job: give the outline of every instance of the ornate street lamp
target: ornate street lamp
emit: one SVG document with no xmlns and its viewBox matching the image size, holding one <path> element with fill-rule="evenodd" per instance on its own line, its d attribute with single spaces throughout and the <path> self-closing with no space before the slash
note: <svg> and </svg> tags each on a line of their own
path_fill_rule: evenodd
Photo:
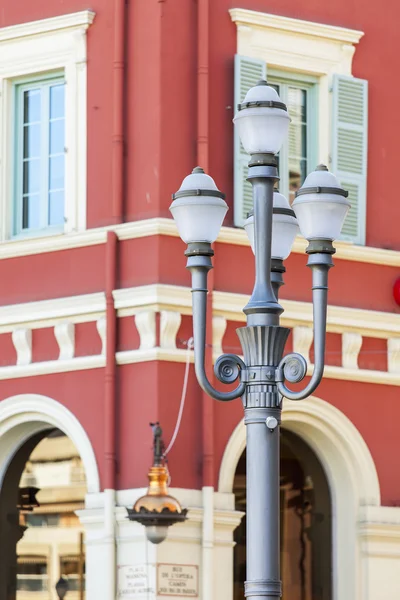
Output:
<svg viewBox="0 0 400 600">
<path fill-rule="evenodd" d="M 168 529 L 171 525 L 186 521 L 188 509 L 183 509 L 177 499 L 169 495 L 168 486 L 169 475 L 165 464 L 164 445 L 162 438 L 162 430 L 158 422 L 150 424 L 153 430 L 153 448 L 154 458 L 153 465 L 150 469 L 148 474 L 149 484 L 147 494 L 139 498 L 132 509 L 127 509 L 129 520 L 138 522 L 145 526 L 146 536 L 149 541 L 155 544 L 161 543 L 167 537 Z"/>
<path fill-rule="evenodd" d="M 292 400 L 300 400 L 310 395 L 317 388 L 323 375 L 325 347 L 328 271 L 333 266 L 332 255 L 336 252 L 331 242 L 338 237 L 350 205 L 346 191 L 341 188 L 335 176 L 322 164 L 309 175 L 298 192 L 291 208 L 285 198 L 273 190 L 278 178 L 276 155 L 287 135 L 290 120 L 287 110 L 275 90 L 261 81 L 249 90 L 234 119 L 245 151 L 250 155 L 248 178 L 253 187 L 253 211 L 245 225 L 255 256 L 255 283 L 252 295 L 244 311 L 247 317 L 247 326 L 239 328 L 237 332 L 243 350 L 244 360 L 234 354 L 223 354 L 215 363 L 214 372 L 220 382 L 230 384 L 238 380 L 236 389 L 225 393 L 217 391 L 207 379 L 205 361 L 207 275 L 212 266 L 213 251 L 211 245 L 216 239 L 228 208 L 213 180 L 198 167 L 183 182 L 170 207 L 181 237 L 187 244 L 187 267 L 192 273 L 194 348 L 196 376 L 203 390 L 216 400 L 229 401 L 242 396 L 247 434 L 247 577 L 244 595 L 265 600 L 281 596 L 279 530 L 279 434 L 283 396 Z M 290 330 L 280 326 L 279 318 L 283 311 L 278 301 L 279 288 L 283 284 L 284 260 L 289 256 L 298 227 L 309 243 L 306 250 L 312 275 L 315 362 L 312 378 L 302 391 L 291 391 L 286 384 L 300 382 L 307 374 L 307 362 L 301 355 L 294 353 L 282 357 Z"/>
</svg>

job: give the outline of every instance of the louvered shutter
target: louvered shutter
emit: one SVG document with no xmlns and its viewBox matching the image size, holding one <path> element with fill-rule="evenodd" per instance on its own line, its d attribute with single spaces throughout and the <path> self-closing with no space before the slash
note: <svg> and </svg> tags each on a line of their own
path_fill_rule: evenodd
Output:
<svg viewBox="0 0 400 600">
<path fill-rule="evenodd" d="M 359 244 L 365 244 L 366 224 L 366 188 L 367 166 L 367 147 L 368 105 L 367 101 L 368 81 L 340 75 L 335 75 L 333 79 L 333 127 L 332 170 L 337 176 L 344 188 L 348 190 L 351 207 L 345 221 L 342 232 L 342 238 L 347 239 Z"/>
<path fill-rule="evenodd" d="M 234 131 L 234 225 L 242 227 L 249 211 L 251 210 L 253 205 L 252 198 L 252 188 L 250 183 L 246 181 L 248 169 L 249 156 L 245 151 L 240 141 L 236 128 Z M 253 87 L 261 79 L 266 79 L 266 62 L 261 60 L 235 55 L 234 92 L 234 113 L 236 113 L 237 105 L 242 102 L 249 88 Z"/>
</svg>

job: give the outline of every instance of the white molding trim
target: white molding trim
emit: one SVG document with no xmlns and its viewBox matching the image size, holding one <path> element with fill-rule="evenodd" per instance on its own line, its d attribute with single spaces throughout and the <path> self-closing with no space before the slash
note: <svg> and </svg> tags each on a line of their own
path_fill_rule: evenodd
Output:
<svg viewBox="0 0 400 600">
<path fill-rule="evenodd" d="M 348 369 L 330 365 L 326 365 L 324 371 L 324 378 L 329 379 L 335 379 L 345 381 L 354 381 L 377 384 L 392 386 L 400 386 L 400 373 L 390 373 L 386 371 L 359 369 Z M 312 374 L 313 365 L 310 365 L 307 374 L 310 375 Z"/>
<path fill-rule="evenodd" d="M 329 305 L 327 317 L 327 332 L 342 333 L 347 331 L 361 334 L 365 337 L 370 337 L 388 339 L 397 334 L 400 336 L 400 315 L 388 312 L 360 309 Z M 244 294 L 236 294 L 228 292 L 213 291 L 213 302 L 214 314 L 224 316 L 229 320 L 245 322 L 246 318 L 242 310 L 248 300 L 248 296 Z M 284 309 L 281 320 L 284 327 L 306 326 L 312 326 L 313 318 L 312 303 L 287 300 L 281 298 L 280 302 Z"/>
<path fill-rule="evenodd" d="M 12 204 L 9 200 L 13 197 L 12 174 L 14 170 L 12 146 L 13 142 L 13 120 L 14 100 L 13 85 L 19 79 L 55 71 L 63 71 L 65 79 L 65 108 L 66 128 L 65 145 L 67 149 L 65 156 L 65 232 L 84 230 L 86 226 L 86 114 L 87 110 L 86 83 L 86 33 L 96 14 L 87 10 L 51 18 L 0 28 L 0 113 L 2 117 L 0 125 L 0 177 L 1 181 L 0 196 L 2 200 L 0 207 L 1 224 L 0 241 L 9 240 L 13 234 L 12 217 Z"/>
<path fill-rule="evenodd" d="M 54 333 L 59 347 L 59 360 L 64 360 L 73 359 L 75 352 L 75 327 L 74 323 L 70 322 L 63 322 L 57 324 L 54 329 Z"/>
<path fill-rule="evenodd" d="M 94 228 L 79 232 L 19 240 L 11 240 L 0 244 L 0 260 L 36 254 L 66 250 L 76 248 L 105 244 L 107 237 L 107 231 L 115 231 L 120 241 L 143 238 L 158 235 L 162 235 L 174 237 L 179 237 L 176 227 L 172 219 L 162 218 L 150 219 L 101 228 Z M 400 267 L 400 251 L 389 250 L 365 246 L 359 246 L 343 241 L 335 241 L 336 250 L 335 259 L 396 267 Z M 249 242 L 244 230 L 231 227 L 222 227 L 217 242 L 242 246 L 249 246 Z M 298 236 L 295 241 L 291 252 L 304 254 L 307 243 L 302 237 Z"/>
<path fill-rule="evenodd" d="M 309 36 L 353 44 L 358 43 L 364 33 L 360 31 L 337 26 L 327 25 L 316 22 L 302 20 L 240 8 L 234 8 L 229 11 L 233 22 L 243 25 L 254 26 L 283 31 L 296 34 L 300 36 Z"/>
<path fill-rule="evenodd" d="M 105 244 L 107 237 L 107 231 L 115 231 L 120 241 L 143 238 L 160 235 L 179 237 L 176 227 L 172 219 L 160 217 L 100 228 L 94 228 L 79 232 L 32 238 L 10 240 L 0 243 L 0 260 L 44 253 Z M 389 250 L 365 246 L 358 246 L 346 241 L 335 241 L 336 250 L 335 259 L 396 267 L 400 267 L 400 251 Z M 222 227 L 217 242 L 227 244 L 243 246 L 249 246 L 249 242 L 244 230 L 231 227 Z M 307 244 L 306 240 L 299 235 L 295 241 L 291 252 L 304 254 Z"/>
<path fill-rule="evenodd" d="M 50 426 L 59 428 L 68 436 L 77 448 L 85 468 L 88 493 L 100 493 L 100 482 L 95 455 L 90 441 L 85 431 L 75 415 L 62 404 L 51 398 L 36 394 L 21 394 L 4 399 L 0 403 L 0 481 L 2 481 L 9 464 L 16 452 L 32 435 L 46 429 Z"/>
<path fill-rule="evenodd" d="M 95 15 L 94 11 L 87 10 L 78 12 L 67 14 L 40 20 L 18 24 L 0 28 L 0 43 L 5 41 L 14 40 L 34 35 L 38 35 L 52 32 L 69 28 L 87 27 L 93 22 Z"/>
<path fill-rule="evenodd" d="M 165 349 L 158 347 L 153 347 L 151 348 L 145 349 L 121 351 L 116 353 L 116 361 L 118 365 L 122 365 L 133 364 L 141 362 L 158 361 L 175 362 L 186 363 L 188 359 L 190 363 L 194 363 L 194 355 L 193 351 L 189 351 L 186 349 Z"/>
<path fill-rule="evenodd" d="M 380 506 L 380 493 L 379 482 L 374 462 L 367 446 L 357 429 L 343 413 L 328 403 L 313 396 L 301 402 L 284 402 L 283 417 L 283 426 L 300 436 L 313 450 L 324 468 L 331 489 L 333 516 L 333 575 L 335 600 L 353 600 L 360 597 L 361 581 L 361 551 L 359 539 L 358 523 L 361 506 Z M 233 432 L 225 449 L 220 469 L 218 492 L 232 493 L 235 471 L 239 459 L 245 447 L 245 427 L 242 420 Z"/>
<path fill-rule="evenodd" d="M 70 356 L 62 361 L 53 360 L 40 363 L 0 367 L 0 380 L 78 370 L 104 367 L 106 330 L 105 307 L 105 294 L 101 293 L 54 299 L 30 303 L 0 307 L 0 333 L 13 332 L 19 329 L 29 330 L 45 327 L 55 327 L 67 321 L 72 324 L 95 321 L 102 344 L 101 355 L 74 358 Z M 171 329 L 166 348 L 165 332 L 161 335 L 163 347 L 156 347 L 156 312 L 168 314 L 174 314 L 174 330 L 178 324 L 179 315 L 191 315 L 191 293 L 189 288 L 164 284 L 155 284 L 134 288 L 114 290 L 113 295 L 118 317 L 135 315 L 141 337 L 140 350 L 130 350 L 116 353 L 117 364 L 128 364 L 156 360 L 186 363 L 187 351 L 172 347 L 172 339 L 176 333 Z M 332 379 L 357 381 L 385 385 L 400 386 L 400 369 L 394 368 L 395 354 L 389 350 L 399 344 L 393 335 L 400 334 L 400 315 L 345 307 L 329 306 L 327 331 L 342 334 L 351 334 L 364 336 L 392 340 L 388 346 L 390 371 L 377 371 L 355 368 L 348 363 L 348 367 L 325 366 L 324 377 Z M 214 347 L 214 361 L 222 351 L 222 331 L 217 324 L 223 325 L 228 321 L 246 321 L 242 309 L 248 299 L 246 295 L 214 291 L 213 299 Z M 308 336 L 302 343 L 302 350 L 306 355 L 312 340 L 312 305 L 308 303 L 282 300 L 285 311 L 281 325 L 295 328 L 294 343 L 296 351 L 300 350 L 296 336 L 300 331 Z M 189 352 L 189 360 L 193 363 L 193 352 Z M 309 375 L 314 365 L 309 364 Z"/>
<path fill-rule="evenodd" d="M 29 377 L 67 372 L 87 370 L 105 367 L 105 355 L 88 355 L 90 356 L 75 357 L 70 359 L 56 360 L 51 360 L 40 362 L 34 362 L 29 364 L 0 367 L 0 380 L 18 379 L 24 377 Z"/>
<path fill-rule="evenodd" d="M 12 341 L 17 354 L 17 359 L 16 366 L 24 366 L 29 365 L 32 361 L 32 330 L 25 328 L 17 328 L 12 333 Z"/>
<path fill-rule="evenodd" d="M 12 332 L 15 337 L 17 330 L 29 330 L 47 327 L 57 327 L 68 321 L 71 335 L 73 323 L 95 322 L 102 342 L 102 354 L 75 358 L 72 354 L 72 337 L 69 342 L 69 350 L 62 361 L 55 360 L 29 364 L 27 354 L 20 364 L 0 368 L 0 380 L 78 370 L 104 367 L 104 357 L 106 333 L 105 307 L 105 294 L 100 293 L 53 299 L 30 303 L 0 307 L 0 333 Z M 129 364 L 154 360 L 186 362 L 187 351 L 172 347 L 181 315 L 191 315 L 191 293 L 189 288 L 162 284 L 154 284 L 135 288 L 115 290 L 113 294 L 118 316 L 134 315 L 141 338 L 140 349 L 117 352 L 117 364 Z M 357 381 L 386 385 L 400 386 L 400 371 L 397 354 L 391 349 L 398 348 L 398 339 L 392 336 L 400 333 L 400 315 L 345 307 L 329 306 L 327 328 L 329 332 L 355 335 L 348 339 L 360 341 L 360 336 L 393 340 L 388 345 L 389 371 L 376 371 L 357 368 L 346 359 L 343 367 L 327 365 L 324 373 L 326 378 Z M 225 325 L 227 320 L 245 322 L 242 308 L 247 302 L 247 295 L 214 291 L 213 295 L 214 361 L 221 352 L 223 331 L 217 325 Z M 312 305 L 308 303 L 282 300 L 285 311 L 281 325 L 294 328 L 294 346 L 296 351 L 301 350 L 306 356 L 312 340 Z M 161 348 L 156 347 L 156 312 L 165 313 L 161 320 Z M 167 315 L 174 315 L 173 327 L 168 334 L 168 345 L 166 339 L 165 320 Z M 298 336 L 300 332 L 307 335 L 299 347 Z M 193 363 L 193 352 L 189 352 L 189 360 Z M 312 371 L 313 365 L 310 364 L 308 373 Z"/>
<path fill-rule="evenodd" d="M 18 327 L 26 327 L 32 329 L 55 326 L 61 322 L 68 320 L 74 323 L 78 323 L 95 321 L 104 315 L 106 306 L 105 295 L 102 291 L 97 293 L 84 295 L 50 299 L 46 300 L 27 303 L 4 306 L 0 307 L 0 333 L 12 332 Z"/>
<path fill-rule="evenodd" d="M 66 297 L 0 307 L 0 333 L 12 332 L 17 328 L 27 327 L 33 329 L 53 326 L 66 320 L 76 323 L 96 321 L 105 316 L 106 303 L 104 292 Z M 192 315 L 192 301 L 190 288 L 165 284 L 152 284 L 150 285 L 114 290 L 113 295 L 118 317 L 131 316 L 143 311 L 152 311 L 156 312 L 167 311 L 178 312 L 182 315 Z M 366 337 L 390 339 L 400 335 L 400 314 L 328 305 L 327 331 L 341 334 L 345 332 L 356 333 Z M 227 292 L 213 291 L 213 316 L 222 317 L 229 321 L 245 322 L 243 308 L 249 299 L 247 295 Z M 281 303 L 285 311 L 282 316 L 282 325 L 288 327 L 313 327 L 312 303 L 281 299 Z"/>
<path fill-rule="evenodd" d="M 192 315 L 192 297 L 190 288 L 165 284 L 150 284 L 150 285 L 114 290 L 113 295 L 118 317 L 122 317 L 134 315 L 145 309 L 153 309 L 156 313 L 162 310 L 179 311 L 181 315 Z"/>
<path fill-rule="evenodd" d="M 358 358 L 362 345 L 363 338 L 361 334 L 352 332 L 344 332 L 342 335 L 342 367 L 345 369 L 359 369 L 358 362 Z"/>
</svg>

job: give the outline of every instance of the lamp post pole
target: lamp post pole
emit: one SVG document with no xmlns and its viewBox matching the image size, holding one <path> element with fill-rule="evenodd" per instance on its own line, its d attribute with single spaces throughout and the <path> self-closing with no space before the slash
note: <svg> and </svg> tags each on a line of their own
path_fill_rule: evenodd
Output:
<svg viewBox="0 0 400 600">
<path fill-rule="evenodd" d="M 245 224 L 255 256 L 255 285 L 250 299 L 244 310 L 248 325 L 237 330 L 243 353 L 243 360 L 234 354 L 225 354 L 218 358 L 214 367 L 215 376 L 223 383 L 239 382 L 235 390 L 228 392 L 217 391 L 207 379 L 205 367 L 205 350 L 207 275 L 212 266 L 212 242 L 216 239 L 227 209 L 223 194 L 217 188 L 213 180 L 198 167 L 185 179 L 179 191 L 174 195 L 171 210 L 181 236 L 188 245 L 186 253 L 192 278 L 194 348 L 196 377 L 204 391 L 220 402 L 242 397 L 247 446 L 247 575 L 245 585 L 245 596 L 261 600 L 272 600 L 281 597 L 279 520 L 280 471 L 279 440 L 283 396 L 292 400 L 300 400 L 311 394 L 319 384 L 323 375 L 326 325 L 328 270 L 332 267 L 333 241 L 339 234 L 349 206 L 346 192 L 341 189 L 335 176 L 322 165 L 307 177 L 291 208 L 285 198 L 273 189 L 279 178 L 275 156 L 287 134 L 290 117 L 275 90 L 263 81 L 249 91 L 235 118 L 243 146 L 250 155 L 248 178 L 252 185 L 254 211 Z M 311 380 L 300 392 L 291 391 L 285 384 L 300 382 L 307 374 L 307 363 L 301 355 L 293 353 L 282 357 L 290 329 L 280 326 L 279 320 L 283 310 L 278 301 L 279 288 L 283 283 L 283 261 L 290 253 L 299 226 L 308 241 L 308 265 L 312 271 L 315 364 Z"/>
</svg>

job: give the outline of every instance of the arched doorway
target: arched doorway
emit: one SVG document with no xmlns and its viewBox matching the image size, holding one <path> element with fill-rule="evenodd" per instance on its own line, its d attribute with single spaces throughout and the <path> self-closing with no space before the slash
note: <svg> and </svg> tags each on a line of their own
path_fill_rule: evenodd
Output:
<svg viewBox="0 0 400 600">
<path fill-rule="evenodd" d="M 68 598 L 83 600 L 85 593 L 85 560 L 82 528 L 75 511 L 83 508 L 87 489 L 85 472 L 81 458 L 73 442 L 57 427 L 36 433 L 23 443 L 9 463 L 3 479 L 0 495 L 0 535 L 1 541 L 0 600 L 56 600 L 58 596 L 55 589 L 56 584 L 62 577 L 68 588 Z"/>
<path fill-rule="evenodd" d="M 362 565 L 362 552 L 359 535 L 359 511 L 362 506 L 380 506 L 380 489 L 376 468 L 368 446 L 353 423 L 339 410 L 331 404 L 319 398 L 312 396 L 300 402 L 284 402 L 282 415 L 284 428 L 298 435 L 314 452 L 324 469 L 329 485 L 332 504 L 332 544 L 333 600 L 352 600 L 359 597 L 362 589 L 361 573 Z M 232 494 L 237 465 L 246 447 L 246 428 L 242 419 L 232 433 L 225 449 L 221 464 L 219 476 L 218 492 Z"/>
<path fill-rule="evenodd" d="M 313 451 L 301 437 L 290 431 L 282 429 L 281 437 L 281 572 L 283 587 L 283 600 L 332 600 L 332 504 L 328 482 L 322 466 Z M 244 518 L 235 533 L 234 568 L 234 600 L 241 600 L 244 596 L 244 583 L 246 568 L 246 521 Z M 246 451 L 244 451 L 237 465 L 233 488 L 237 509 L 246 513 Z"/>
<path fill-rule="evenodd" d="M 59 430 L 71 441 L 81 462 L 78 470 L 85 474 L 87 493 L 86 500 L 100 493 L 100 479 L 93 447 L 85 430 L 74 414 L 62 404 L 51 398 L 36 394 L 25 394 L 10 397 L 0 402 L 0 600 L 14 600 L 16 592 L 17 570 L 16 545 L 23 537 L 25 525 L 21 525 L 18 506 L 20 481 L 29 457 L 41 441 L 54 431 Z M 97 589 L 95 585 L 103 586 L 112 574 L 105 565 L 99 577 L 98 560 L 94 560 L 91 546 L 87 552 L 88 571 L 86 580 L 88 595 L 92 595 L 93 588 Z M 72 570 L 71 564 L 60 565 L 58 570 Z M 79 592 L 70 591 L 68 598 L 79 598 Z M 40 598 L 50 600 L 51 596 L 46 591 Z M 29 478 L 31 469 L 27 468 L 25 476 Z M 10 579 L 10 567 L 12 575 Z M 3 584 L 6 579 L 7 585 Z"/>
</svg>

